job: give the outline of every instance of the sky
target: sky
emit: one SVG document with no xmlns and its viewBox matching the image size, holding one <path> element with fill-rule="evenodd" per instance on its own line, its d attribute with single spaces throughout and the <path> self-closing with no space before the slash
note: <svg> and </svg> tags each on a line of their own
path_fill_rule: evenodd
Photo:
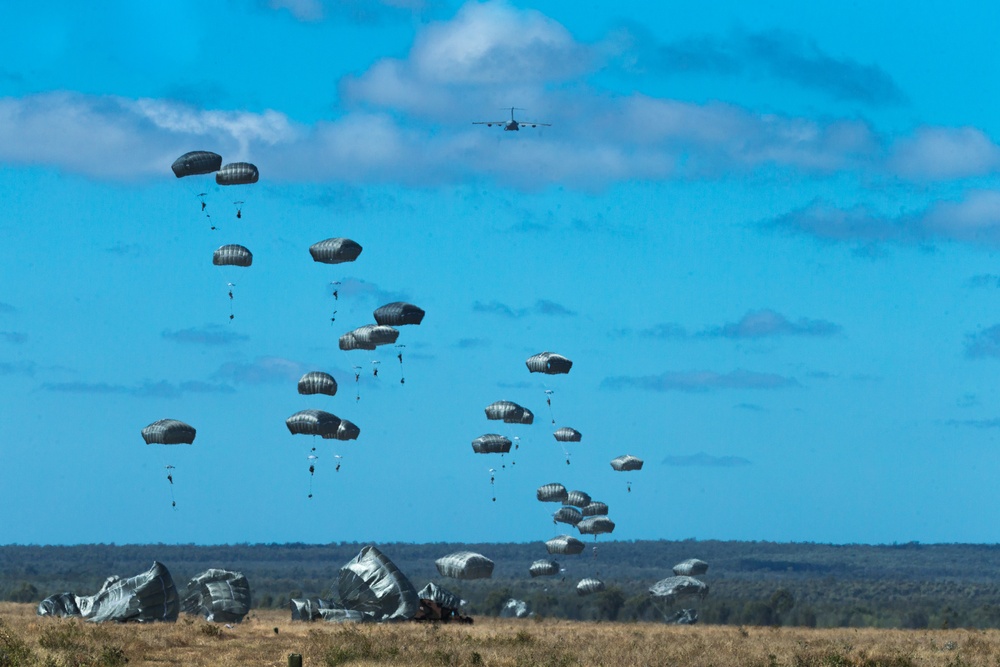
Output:
<svg viewBox="0 0 1000 667">
<path fill-rule="evenodd" d="M 1000 191 L 999 62 L 991 48 L 1000 7 L 978 2 L 937 3 L 742 3 L 452 2 L 445 0 L 237 0 L 83 4 L 53 0 L 0 6 L 0 504 L 0 544 L 533 541 L 576 530 L 550 520 L 555 507 L 535 500 L 536 487 L 557 481 L 609 504 L 615 539 L 719 539 L 858 543 L 999 541 L 1000 528 L 989 510 L 1000 502 L 1000 390 Z M 337 337 L 372 320 L 375 307 L 402 299 L 427 311 L 422 325 L 400 327 L 399 348 L 343 352 Z M 261 181 L 247 187 L 221 188 L 210 175 L 176 179 L 169 165 L 192 149 L 258 165 Z M 361 427 L 358 441 L 338 442 L 290 435 L 283 420 L 306 408 L 324 409 Z M 145 445 L 140 430 L 163 417 L 183 420 L 198 429 L 192 446 Z M 355 263 L 313 263 L 308 246 L 330 237 L 349 237 L 364 247 Z M 482 409 L 500 399 L 518 401 L 537 415 L 531 427 L 488 422 Z M 558 352 L 575 362 L 566 375 L 529 374 L 524 361 L 540 351 Z M 340 385 L 336 396 L 301 396 L 295 382 L 312 369 L 330 372 Z M 474 455 L 470 441 L 486 432 L 521 438 L 512 456 Z M 233 242 L 254 252 L 250 268 L 213 267 L 212 251 Z M 472 123 L 510 118 L 551 125 L 513 132 Z M 626 452 L 646 461 L 641 472 L 614 473 L 608 462 Z M 557 426 L 574 426 L 584 437 L 564 449 L 551 435 Z M 316 447 L 313 477 L 305 457 Z"/>
</svg>

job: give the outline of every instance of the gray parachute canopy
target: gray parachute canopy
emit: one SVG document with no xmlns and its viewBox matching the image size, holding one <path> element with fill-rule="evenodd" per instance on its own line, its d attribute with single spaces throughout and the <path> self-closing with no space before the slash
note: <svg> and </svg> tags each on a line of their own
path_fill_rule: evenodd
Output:
<svg viewBox="0 0 1000 667">
<path fill-rule="evenodd" d="M 578 431 L 570 427 L 561 427 L 555 431 L 553 435 L 557 441 L 564 442 L 580 442 L 582 439 L 582 434 Z"/>
<path fill-rule="evenodd" d="M 103 622 L 107 621 L 128 622 L 176 621 L 180 610 L 180 604 L 176 588 L 167 568 L 155 560 L 153 565 L 147 572 L 125 579 L 114 576 L 108 578 L 98 593 L 92 596 L 77 597 L 76 602 L 82 616 L 93 622 Z"/>
<path fill-rule="evenodd" d="M 339 346 L 341 350 L 362 349 L 373 350 L 380 345 L 386 345 L 395 343 L 399 335 L 399 331 L 390 325 L 364 325 L 342 335 L 339 340 Z"/>
<path fill-rule="evenodd" d="M 360 611 L 378 621 L 393 620 L 405 620 L 413 617 L 419 607 L 419 600 L 415 588 L 390 559 L 373 546 L 365 546 L 356 557 L 340 569 L 338 585 L 339 596 L 345 608 Z"/>
<path fill-rule="evenodd" d="M 511 440 L 499 434 L 485 434 L 472 441 L 472 447 L 474 452 L 478 454 L 486 454 L 497 453 L 504 454 L 510 451 L 512 444 Z"/>
<path fill-rule="evenodd" d="M 360 611 L 347 609 L 342 606 L 331 601 L 318 598 L 302 599 L 294 598 L 289 601 L 292 621 L 304 621 L 308 622 L 321 619 L 325 621 L 341 623 L 346 622 L 362 622 L 371 619 Z"/>
<path fill-rule="evenodd" d="M 173 172 L 178 179 L 186 176 L 206 174 L 218 171 L 221 167 L 222 163 L 222 157 L 214 152 L 204 151 L 191 151 L 181 156 L 175 160 L 171 166 Z"/>
<path fill-rule="evenodd" d="M 528 604 L 524 601 L 512 598 L 509 598 L 504 604 L 500 611 L 499 617 L 504 618 L 526 618 L 530 616 Z"/>
<path fill-rule="evenodd" d="M 535 372 L 549 374 L 564 374 L 569 372 L 574 362 L 558 354 L 546 351 L 532 356 L 526 360 L 526 364 L 530 372 Z"/>
<path fill-rule="evenodd" d="M 213 258 L 213 264 L 219 266 L 232 266 L 247 267 L 251 266 L 253 257 L 251 252 L 244 246 L 236 244 L 228 244 L 220 247 L 214 251 Z"/>
<path fill-rule="evenodd" d="M 560 570 L 560 566 L 556 561 L 541 559 L 533 562 L 529 568 L 529 572 L 532 578 L 540 576 L 551 576 L 559 574 Z"/>
<path fill-rule="evenodd" d="M 420 599 L 430 600 L 443 607 L 458 610 L 462 605 L 463 601 L 459 596 L 430 581 L 418 594 Z"/>
<path fill-rule="evenodd" d="M 489 405 L 484 409 L 488 420 L 501 420 L 506 423 L 528 424 L 529 425 L 533 423 L 533 413 L 529 410 L 512 401 L 500 400 Z"/>
<path fill-rule="evenodd" d="M 494 562 L 482 554 L 470 551 L 460 551 L 438 558 L 435 562 L 438 571 L 442 576 L 460 579 L 472 579 L 491 578 L 494 567 Z"/>
<path fill-rule="evenodd" d="M 186 614 L 203 616 L 208 621 L 231 623 L 240 623 L 251 608 L 251 595 L 248 581 L 243 573 L 213 568 L 205 571 L 191 579 L 187 585 L 187 594 L 181 603 L 182 609 Z"/>
<path fill-rule="evenodd" d="M 612 468 L 616 471 L 628 471 L 641 470 L 644 463 L 643 460 L 631 455 L 622 455 L 612 460 L 611 463 Z"/>
<path fill-rule="evenodd" d="M 297 434 L 316 435 L 324 437 L 335 436 L 341 422 L 337 416 L 321 410 L 307 409 L 294 414 L 286 420 L 286 426 L 293 435 Z"/>
<path fill-rule="evenodd" d="M 660 580 L 649 588 L 650 595 L 668 604 L 682 597 L 706 597 L 710 588 L 704 583 L 690 576 L 674 576 Z"/>
<path fill-rule="evenodd" d="M 362 253 L 362 246 L 354 241 L 346 238 L 331 238 L 316 243 L 309 247 L 309 251 L 314 261 L 329 264 L 336 264 L 353 261 Z"/>
<path fill-rule="evenodd" d="M 603 516 L 607 515 L 609 510 L 608 505 L 602 502 L 594 501 L 581 508 L 583 517 L 596 516 Z"/>
<path fill-rule="evenodd" d="M 377 324 L 382 325 L 396 326 L 409 325 L 419 325 L 425 315 L 425 311 L 415 305 L 403 302 L 394 302 L 381 306 L 372 313 Z"/>
<path fill-rule="evenodd" d="M 582 553 L 585 548 L 584 543 L 577 538 L 567 535 L 561 535 L 547 541 L 545 544 L 549 554 L 574 555 Z"/>
<path fill-rule="evenodd" d="M 578 582 L 576 587 L 577 593 L 581 596 L 588 595 L 602 591 L 605 589 L 605 584 L 601 581 L 595 578 L 584 578 Z"/>
<path fill-rule="evenodd" d="M 692 625 L 697 623 L 699 618 L 697 609 L 691 608 L 687 608 L 676 611 L 675 613 L 664 619 L 666 623 L 680 625 Z"/>
<path fill-rule="evenodd" d="M 605 516 L 598 515 L 585 518 L 577 524 L 577 528 L 581 534 L 591 534 L 596 535 L 606 533 L 611 533 L 615 528 L 615 523 Z"/>
<path fill-rule="evenodd" d="M 40 602 L 37 608 L 37 615 L 42 616 L 47 616 L 70 617 L 80 616 L 80 611 L 76 602 L 77 596 L 71 593 L 66 592 L 47 597 Z"/>
<path fill-rule="evenodd" d="M 556 483 L 550 483 L 539 487 L 536 492 L 536 496 L 539 501 L 546 502 L 561 502 L 566 500 L 567 496 L 567 490 L 562 484 Z"/>
<path fill-rule="evenodd" d="M 697 576 L 705 574 L 708 569 L 708 562 L 693 558 L 680 562 L 672 568 L 675 575 L 684 576 Z"/>
<path fill-rule="evenodd" d="M 561 522 L 576 526 L 583 518 L 582 514 L 578 508 L 569 506 L 563 506 L 553 514 L 553 518 L 555 522 Z"/>
<path fill-rule="evenodd" d="M 251 163 L 241 162 L 235 162 L 224 165 L 216 173 L 215 179 L 217 184 L 225 186 L 236 185 L 243 185 L 257 183 L 259 179 L 259 172 L 257 167 Z"/>
<path fill-rule="evenodd" d="M 567 493 L 567 497 L 562 501 L 564 505 L 574 506 L 580 508 L 581 508 L 591 503 L 591 496 L 585 492 L 577 490 L 572 490 Z"/>
<path fill-rule="evenodd" d="M 181 444 L 192 444 L 197 431 L 191 426 L 176 419 L 163 419 L 154 422 L 142 429 L 142 436 L 147 445 L 154 444 L 174 445 Z"/>
<path fill-rule="evenodd" d="M 360 434 L 360 428 L 353 423 L 347 420 L 341 420 L 335 432 L 321 435 L 325 439 L 334 439 L 343 441 L 352 440 L 356 440 Z"/>
<path fill-rule="evenodd" d="M 322 394 L 332 396 L 336 395 L 338 386 L 335 380 L 330 374 L 324 372 L 315 371 L 304 374 L 299 380 L 297 387 L 299 394 L 305 395 Z"/>
</svg>

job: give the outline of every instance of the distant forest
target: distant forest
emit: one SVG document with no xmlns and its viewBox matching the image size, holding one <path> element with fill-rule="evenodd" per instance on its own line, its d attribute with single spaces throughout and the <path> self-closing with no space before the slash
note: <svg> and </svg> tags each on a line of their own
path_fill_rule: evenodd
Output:
<svg viewBox="0 0 1000 667">
<path fill-rule="evenodd" d="M 703 541 L 656 541 L 610 542 L 601 540 L 577 556 L 552 557 L 566 569 L 562 576 L 530 578 L 527 567 L 533 560 L 550 557 L 539 543 L 521 544 L 378 544 L 418 589 L 433 580 L 466 599 L 466 611 L 474 615 L 496 615 L 508 598 L 524 599 L 538 616 L 596 620 L 656 620 L 681 607 L 697 608 L 701 623 L 766 626 L 937 628 L 949 627 L 1000 628 L 1000 545 L 833 545 L 802 543 Z M 242 571 L 250 580 L 256 608 L 287 608 L 290 597 L 335 597 L 338 569 L 359 552 L 364 543 L 323 544 L 267 544 L 212 546 L 176 545 L 0 546 L 0 599 L 34 603 L 53 593 L 94 594 L 109 575 L 133 576 L 147 569 L 156 559 L 168 567 L 182 595 L 188 579 L 211 566 Z M 671 609 L 655 607 L 646 590 L 651 584 L 672 574 L 671 566 L 690 557 L 708 561 L 709 572 L 700 578 L 711 587 L 706 600 L 685 600 Z M 472 549 L 496 562 L 493 579 L 472 581 L 445 580 L 436 573 L 434 559 L 460 549 Z M 596 576 L 607 584 L 605 592 L 580 598 L 574 587 L 581 578 Z"/>
</svg>

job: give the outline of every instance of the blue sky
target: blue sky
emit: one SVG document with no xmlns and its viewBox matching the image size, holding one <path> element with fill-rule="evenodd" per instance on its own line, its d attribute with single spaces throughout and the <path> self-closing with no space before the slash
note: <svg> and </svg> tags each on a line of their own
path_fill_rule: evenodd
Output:
<svg viewBox="0 0 1000 667">
<path fill-rule="evenodd" d="M 993 87 L 1000 67 L 989 46 L 1000 8 L 958 2 L 944 15 L 930 3 L 843 6 L 839 3 L 636 4 L 279 0 L 106 4 L 99 8 L 52 1 L 0 8 L 0 264 L 1 503 L 12 510 L 0 528 L 0 543 L 168 542 L 532 541 L 567 532 L 533 496 L 538 485 L 558 481 L 610 504 L 616 539 L 699 538 L 849 542 L 996 542 L 1000 534 L 987 508 L 997 504 L 1000 338 L 1000 150 Z M 423 325 L 402 328 L 404 386 L 394 349 L 346 353 L 337 348 L 338 335 L 372 320 L 371 310 L 394 299 L 414 302 L 428 311 Z M 236 194 L 211 180 L 174 179 L 169 166 L 178 155 L 197 148 L 258 165 L 261 181 Z M 325 409 L 362 427 L 359 441 L 334 444 L 288 434 L 283 419 L 304 408 Z M 138 432 L 161 417 L 182 419 L 199 429 L 191 447 L 146 447 Z M 311 262 L 309 245 L 339 235 L 365 247 L 356 263 L 333 266 Z M 536 412 L 534 426 L 514 428 L 486 421 L 482 408 L 499 399 L 515 400 Z M 516 458 L 473 455 L 470 440 L 489 431 L 522 438 Z M 341 384 L 336 397 L 299 397 L 294 384 L 308 370 L 328 370 Z M 568 376 L 529 375 L 523 360 L 546 349 L 575 361 Z M 238 242 L 254 252 L 254 266 L 230 273 L 210 264 L 213 249 Z M 504 107 L 550 126 L 512 133 L 470 124 L 505 117 Z M 552 389 L 552 419 L 584 433 L 567 466 L 544 400 Z M 615 474 L 607 462 L 627 452 L 646 460 L 641 473 Z M 308 452 L 320 454 L 309 500 Z M 174 465 L 174 510 L 163 465 Z M 232 322 L 226 284 L 236 282 Z M 498 469 L 493 503 L 488 469 Z M 365 367 L 356 388 L 352 366 Z"/>
</svg>

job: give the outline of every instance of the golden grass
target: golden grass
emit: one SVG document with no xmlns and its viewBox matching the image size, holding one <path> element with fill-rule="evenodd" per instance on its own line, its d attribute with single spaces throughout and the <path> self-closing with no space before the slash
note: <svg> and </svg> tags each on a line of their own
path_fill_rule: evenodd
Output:
<svg viewBox="0 0 1000 667">
<path fill-rule="evenodd" d="M 231 629 L 184 616 L 177 624 L 127 625 L 94 625 L 75 619 L 38 618 L 32 605 L 0 603 L 0 665 L 93 666 L 181 665 L 191 667 L 285 666 L 290 653 L 302 654 L 304 667 L 335 665 L 377 665 L 594 666 L 675 665 L 679 667 L 739 666 L 754 667 L 965 667 L 1000 667 L 1000 631 L 755 628 L 724 626 L 670 626 L 648 623 L 594 623 L 557 620 L 512 620 L 477 618 L 475 625 L 389 624 L 338 625 L 323 623 L 291 623 L 289 611 L 254 611 L 253 617 Z M 18 642 L 31 655 L 12 662 L 3 656 L 17 658 Z"/>
</svg>

